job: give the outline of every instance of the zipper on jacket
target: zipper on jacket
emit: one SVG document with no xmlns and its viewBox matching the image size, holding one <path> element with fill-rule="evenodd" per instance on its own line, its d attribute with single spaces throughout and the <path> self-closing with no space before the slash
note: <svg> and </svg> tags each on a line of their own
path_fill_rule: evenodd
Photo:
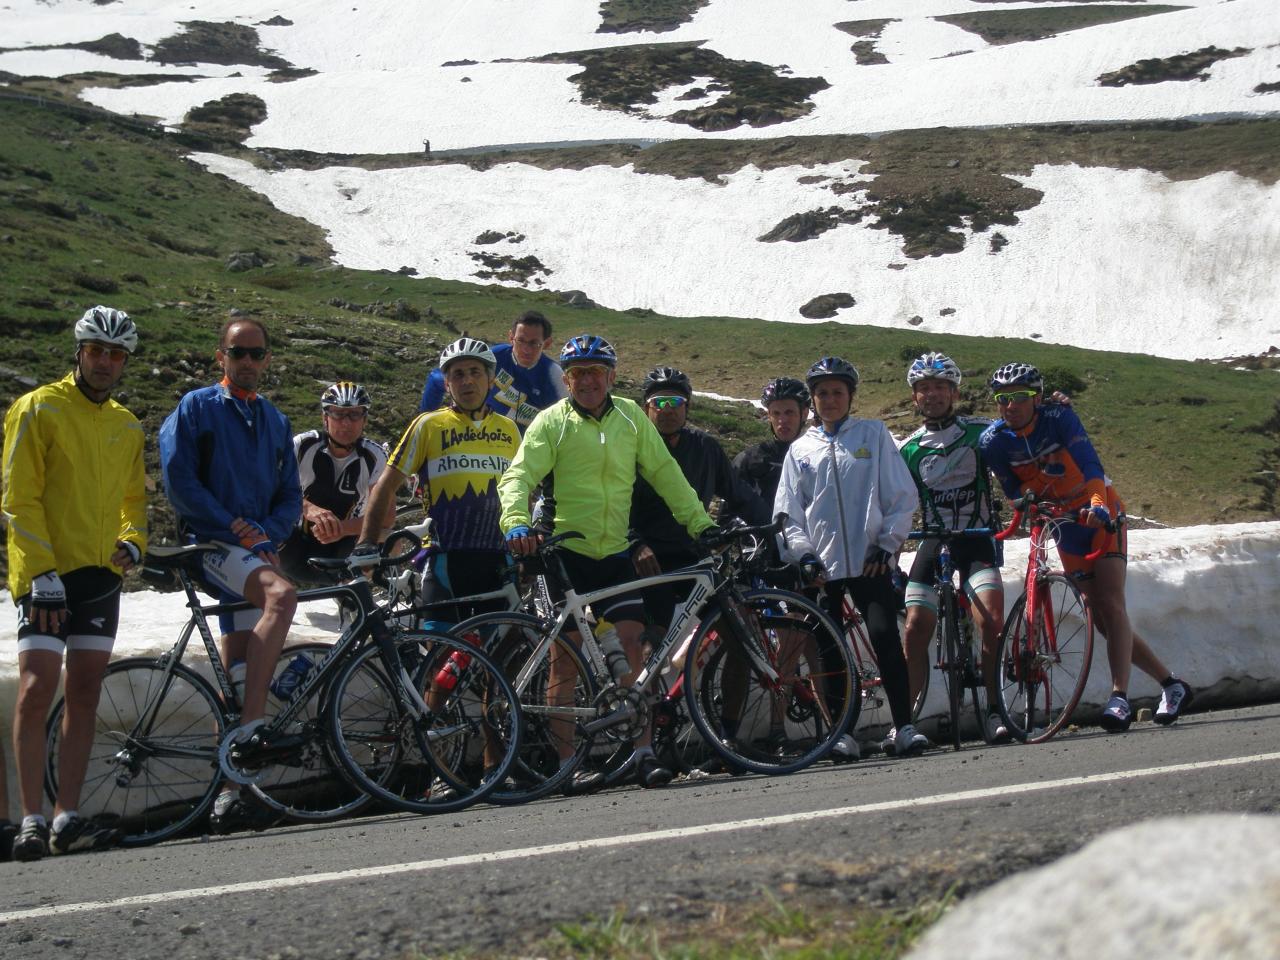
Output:
<svg viewBox="0 0 1280 960">
<path fill-rule="evenodd" d="M 848 544 L 846 532 L 847 526 L 843 503 L 836 450 L 839 439 L 838 433 L 830 439 L 830 445 L 833 475 L 837 504 L 837 508 L 840 524 L 840 539 L 845 558 L 846 567 L 852 572 L 852 566 L 849 562 Z M 861 568 L 859 568 L 859 573 L 852 576 L 859 575 Z"/>
</svg>

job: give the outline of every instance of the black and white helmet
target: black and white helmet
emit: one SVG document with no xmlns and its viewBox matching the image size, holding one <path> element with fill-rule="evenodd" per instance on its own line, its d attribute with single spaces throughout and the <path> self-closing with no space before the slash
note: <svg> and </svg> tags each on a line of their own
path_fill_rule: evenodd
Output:
<svg viewBox="0 0 1280 960">
<path fill-rule="evenodd" d="M 464 336 L 450 344 L 443 350 L 440 357 L 439 366 L 442 371 L 447 371 L 448 365 L 455 360 L 466 358 L 471 358 L 479 360 L 486 365 L 491 374 L 496 373 L 497 359 L 488 344 L 480 340 Z"/>
<path fill-rule="evenodd" d="M 907 372 L 907 381 L 910 387 L 924 379 L 940 379 L 948 381 L 958 388 L 962 382 L 962 373 L 957 364 L 949 357 L 939 352 L 928 352 L 913 361 Z"/>
<path fill-rule="evenodd" d="M 693 390 L 691 382 L 687 375 L 675 368 L 668 366 L 659 366 L 650 371 L 645 377 L 642 386 L 642 395 L 645 400 L 660 392 L 673 392 L 684 396 L 686 400 L 691 399 Z"/>
<path fill-rule="evenodd" d="M 365 388 L 360 384 L 350 381 L 340 381 L 332 384 L 323 393 L 321 399 L 322 411 L 331 407 L 360 407 L 367 411 L 371 406 L 370 396 Z"/>
<path fill-rule="evenodd" d="M 808 406 L 810 399 L 810 393 L 804 382 L 790 377 L 779 377 L 768 382 L 763 389 L 760 399 L 761 406 L 768 408 L 769 403 L 779 400 L 790 399 L 797 401 L 802 409 Z"/>
<path fill-rule="evenodd" d="M 1043 379 L 1037 368 L 1029 364 L 1018 362 L 1012 362 L 1002 366 L 995 371 L 989 381 L 989 386 L 992 391 L 998 391 L 1004 388 L 1013 387 L 1022 387 L 1037 391 L 1043 391 Z"/>
<path fill-rule="evenodd" d="M 76 324 L 74 332 L 77 343 L 92 341 L 122 347 L 132 355 L 137 346 L 138 336 L 135 324 L 125 312 L 99 304 L 86 311 Z"/>
<path fill-rule="evenodd" d="M 833 356 L 828 356 L 820 359 L 812 365 L 806 375 L 806 384 L 811 393 L 814 389 L 815 385 L 818 381 L 832 377 L 842 379 L 848 383 L 851 393 L 856 391 L 860 379 L 858 372 L 854 366 L 842 358 Z"/>
</svg>

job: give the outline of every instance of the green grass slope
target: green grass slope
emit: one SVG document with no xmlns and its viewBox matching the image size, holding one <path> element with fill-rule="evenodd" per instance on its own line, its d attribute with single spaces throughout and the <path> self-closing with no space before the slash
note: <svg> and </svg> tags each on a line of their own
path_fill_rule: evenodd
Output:
<svg viewBox="0 0 1280 960">
<path fill-rule="evenodd" d="M 1275 518 L 1275 471 L 1280 449 L 1280 377 L 1270 369 L 1247 370 L 1011 340 L 987 340 L 832 324 L 786 326 L 736 318 L 670 318 L 645 310 L 580 309 L 562 305 L 557 294 L 337 268 L 320 229 L 278 211 L 265 199 L 184 159 L 190 142 L 111 115 L 0 99 L 0 330 L 0 402 L 6 406 L 32 384 L 59 377 L 70 368 L 72 322 L 85 307 L 101 301 L 127 310 L 139 321 L 143 343 L 121 386 L 120 399 L 142 419 L 149 434 L 148 465 L 156 480 L 155 431 L 184 391 L 214 381 L 216 330 L 235 310 L 265 319 L 276 337 L 276 357 L 265 389 L 301 430 L 315 425 L 317 398 L 325 383 L 344 376 L 366 382 L 376 398 L 369 434 L 393 440 L 415 412 L 423 378 L 442 346 L 461 332 L 499 339 L 518 311 L 543 309 L 556 325 L 556 340 L 586 330 L 601 332 L 620 348 L 622 390 L 627 393 L 656 362 L 675 364 L 688 372 L 699 389 L 752 398 L 770 375 L 799 374 L 818 356 L 835 352 L 857 363 L 865 379 L 857 402 L 861 415 L 885 418 L 899 434 L 913 426 L 903 374 L 907 360 L 925 349 L 943 349 L 957 358 L 967 374 L 965 409 L 990 415 L 981 384 L 986 371 L 1012 358 L 1028 359 L 1048 371 L 1053 384 L 1075 388 L 1078 409 L 1132 510 L 1171 524 Z M 763 425 L 744 405 L 698 401 L 693 420 L 721 434 L 730 452 L 765 435 Z M 156 537 L 172 536 L 171 516 L 159 495 L 151 503 Z M 235 253 L 257 254 L 264 265 L 232 273 L 226 260 Z"/>
</svg>

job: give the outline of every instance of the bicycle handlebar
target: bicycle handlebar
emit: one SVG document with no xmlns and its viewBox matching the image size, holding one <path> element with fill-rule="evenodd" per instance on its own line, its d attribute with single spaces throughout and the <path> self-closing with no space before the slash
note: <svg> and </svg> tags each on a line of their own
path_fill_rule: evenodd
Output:
<svg viewBox="0 0 1280 960">
<path fill-rule="evenodd" d="M 993 528 L 983 527 L 981 528 L 949 529 L 943 528 L 930 528 L 919 530 L 914 530 L 908 533 L 906 540 L 945 539 L 972 537 L 992 537 L 998 533 Z"/>
<path fill-rule="evenodd" d="M 1021 527 L 1024 517 L 1034 518 L 1038 515 L 1054 519 L 1066 519 L 1080 523 L 1088 508 L 1077 511 L 1049 502 L 1037 500 L 1034 494 L 1028 493 L 1023 497 L 1010 501 L 1014 514 L 1008 526 L 1003 530 L 994 534 L 994 540 L 1004 541 Z M 1122 512 L 1102 526 L 1107 532 L 1113 534 L 1123 525 L 1127 523 L 1127 516 Z M 1103 554 L 1105 546 L 1086 554 L 1084 559 L 1090 562 L 1097 561 Z"/>
</svg>

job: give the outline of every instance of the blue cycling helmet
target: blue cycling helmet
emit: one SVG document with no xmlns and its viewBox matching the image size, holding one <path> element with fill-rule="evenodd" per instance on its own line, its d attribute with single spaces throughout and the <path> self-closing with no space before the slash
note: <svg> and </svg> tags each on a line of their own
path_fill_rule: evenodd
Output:
<svg viewBox="0 0 1280 960">
<path fill-rule="evenodd" d="M 1029 364 L 1018 362 L 1012 362 L 1006 364 L 995 371 L 989 381 L 989 387 L 993 392 L 1010 387 L 1022 387 L 1039 392 L 1043 390 L 1043 379 L 1037 368 Z"/>
<path fill-rule="evenodd" d="M 612 368 L 616 367 L 617 355 L 611 344 L 600 336 L 584 334 L 573 337 L 566 342 L 559 356 L 559 363 L 563 366 L 575 363 L 600 363 Z"/>
</svg>

